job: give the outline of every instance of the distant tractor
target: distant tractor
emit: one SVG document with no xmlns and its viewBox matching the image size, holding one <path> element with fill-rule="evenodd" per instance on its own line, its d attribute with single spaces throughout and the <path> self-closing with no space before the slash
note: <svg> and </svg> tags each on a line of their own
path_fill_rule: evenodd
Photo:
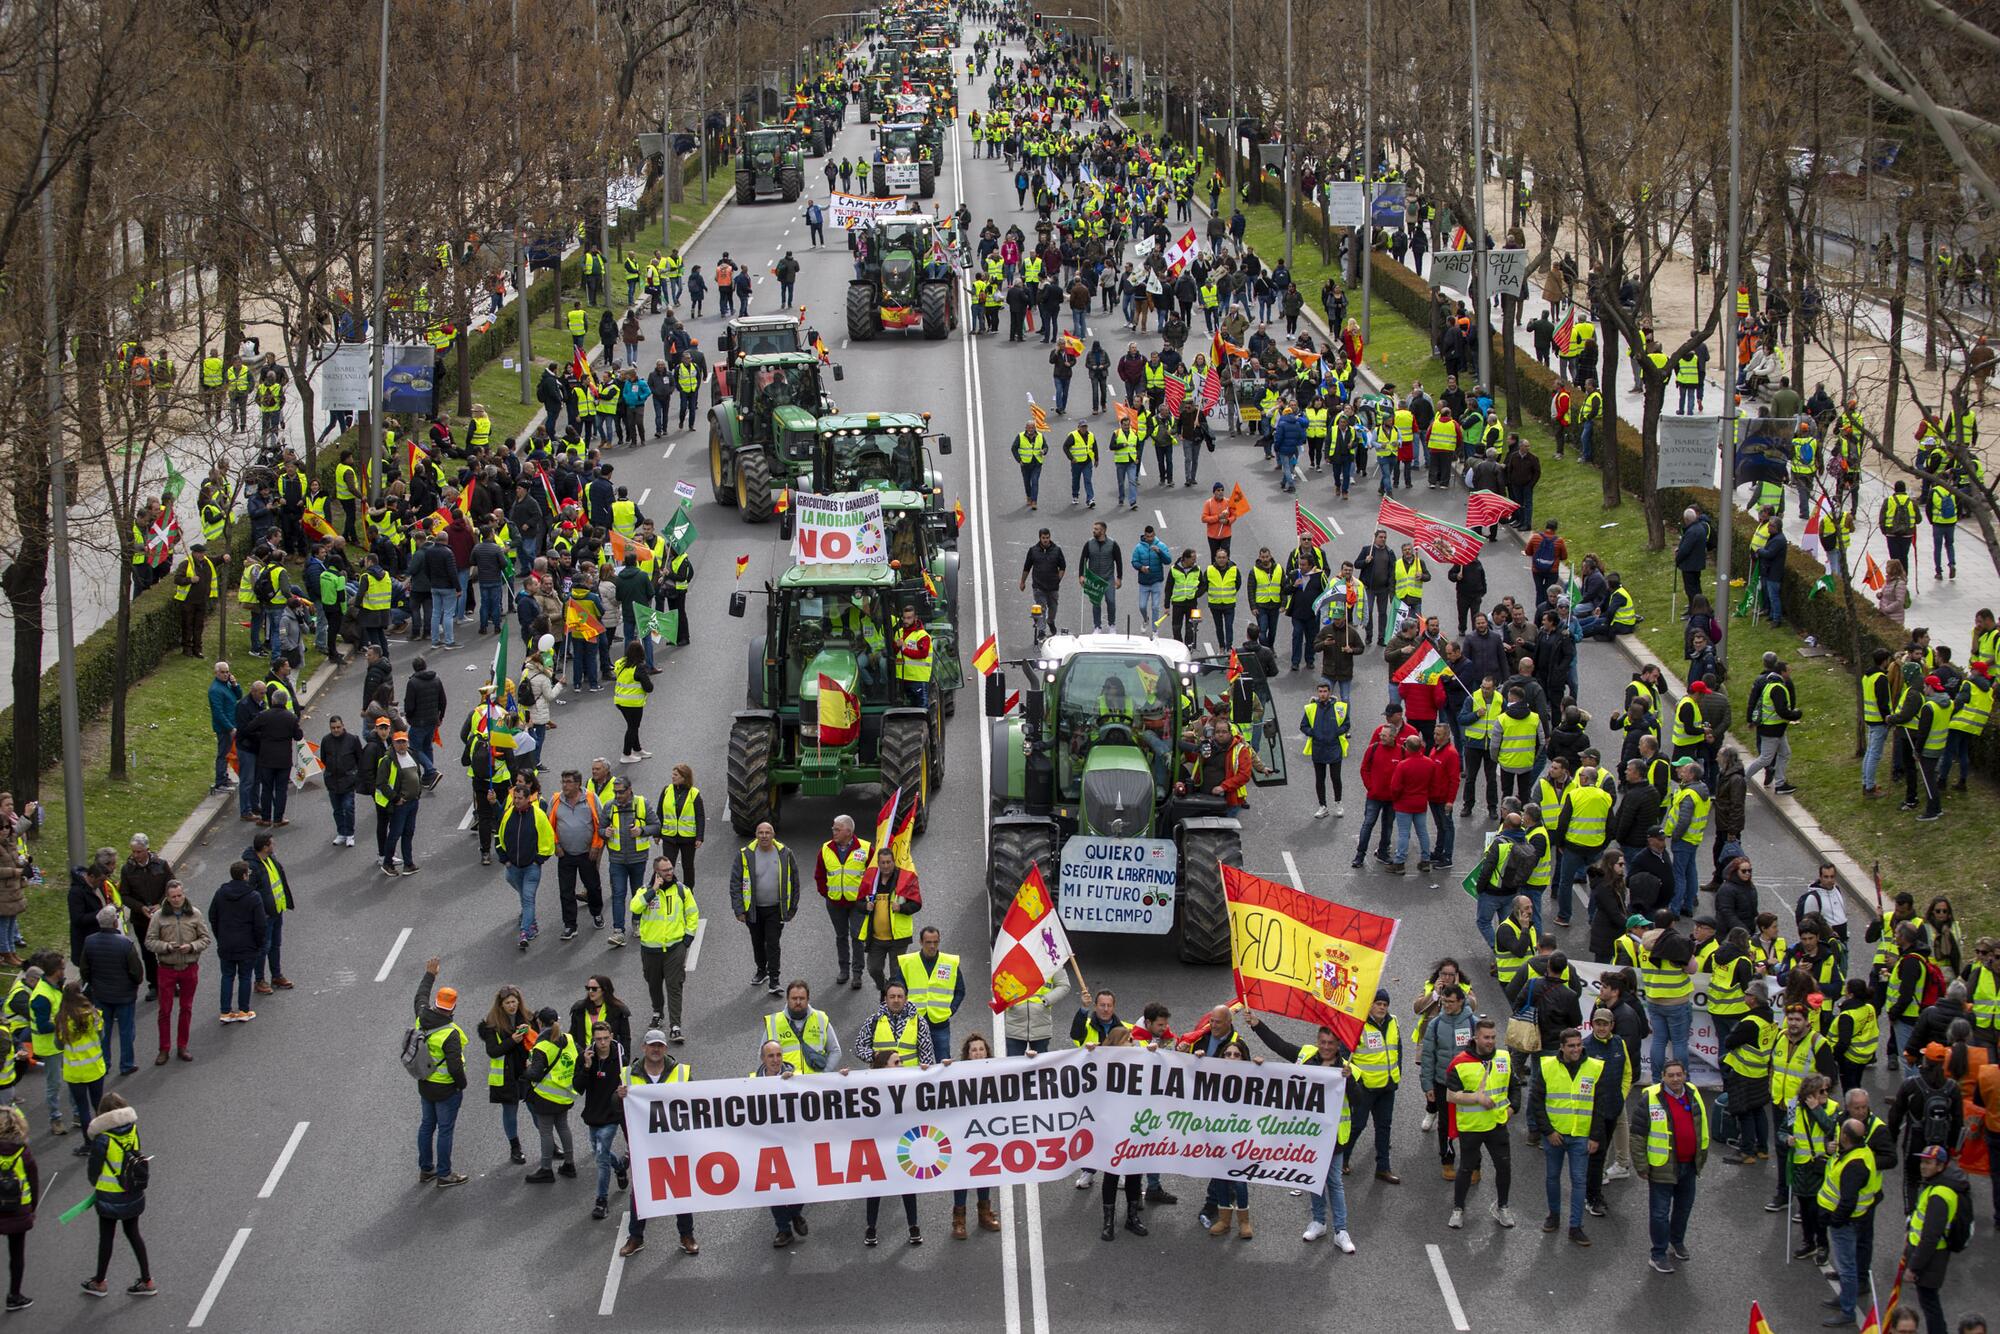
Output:
<svg viewBox="0 0 2000 1334">
<path fill-rule="evenodd" d="M 956 656 L 935 643 L 939 627 L 933 623 L 934 667 L 928 707 L 912 706 L 894 675 L 890 654 L 902 606 L 916 606 L 928 623 L 936 613 L 922 591 L 906 592 L 890 565 L 793 565 L 770 591 L 764 631 L 749 640 L 747 707 L 734 715 L 729 734 L 727 786 L 731 824 L 746 837 L 765 819 L 776 823 L 788 792 L 832 797 L 864 784 L 897 790 L 906 808 L 914 808 L 917 833 L 927 828 L 929 797 L 944 779 L 945 701 L 962 683 Z M 860 713 L 858 737 L 839 745 L 821 744 L 819 698 L 822 676 L 856 698 Z"/>
<path fill-rule="evenodd" d="M 1172 930 L 1183 961 L 1214 964 L 1228 959 L 1230 937 L 1220 867 L 1242 864 L 1241 808 L 1211 789 L 1232 759 L 1243 757 L 1257 786 L 1285 783 L 1285 743 L 1267 682 L 1260 674 L 1239 673 L 1232 682 L 1227 657 L 1195 659 L 1178 640 L 1096 632 L 1051 635 L 1037 647 L 1019 709 L 1007 709 L 1005 672 L 986 678 L 986 710 L 992 735 L 987 888 L 991 912 L 997 924 L 1033 864 L 1060 905 L 1065 861 L 1103 860 L 1125 840 L 1138 846 L 1110 860 L 1153 865 L 1172 871 Z"/>
<path fill-rule="evenodd" d="M 817 453 L 817 420 L 835 410 L 822 378 L 823 366 L 811 353 L 779 353 L 747 356 L 734 369 L 732 397 L 715 405 L 710 412 L 709 457 L 713 497 L 719 504 L 736 506 L 745 522 L 760 523 L 771 519 L 775 490 L 811 477 Z M 833 379 L 842 379 L 842 368 L 834 366 Z"/>
<path fill-rule="evenodd" d="M 735 201 L 740 204 L 750 204 L 775 193 L 787 202 L 795 202 L 803 192 L 804 180 L 800 133 L 797 127 L 783 126 L 750 130 L 745 133 L 735 180 Z"/>
<path fill-rule="evenodd" d="M 929 199 L 935 195 L 937 157 L 930 128 L 921 120 L 911 119 L 886 125 L 879 131 L 878 144 L 873 156 L 873 191 L 878 198 L 911 191 L 891 188 L 889 177 L 892 167 L 915 168 L 915 195 Z"/>
<path fill-rule="evenodd" d="M 729 397 L 735 367 L 747 356 L 809 351 L 805 327 L 796 312 L 733 318 L 726 327 L 723 339 L 718 342 L 718 353 L 726 352 L 726 356 L 719 355 L 713 371 L 711 407 Z"/>
<path fill-rule="evenodd" d="M 849 284 L 846 313 L 849 338 L 855 341 L 871 340 L 883 329 L 903 330 L 920 329 L 926 340 L 941 341 L 958 325 L 959 276 L 936 222 L 924 214 L 903 214 L 873 220 L 856 238 L 858 277 Z"/>
</svg>

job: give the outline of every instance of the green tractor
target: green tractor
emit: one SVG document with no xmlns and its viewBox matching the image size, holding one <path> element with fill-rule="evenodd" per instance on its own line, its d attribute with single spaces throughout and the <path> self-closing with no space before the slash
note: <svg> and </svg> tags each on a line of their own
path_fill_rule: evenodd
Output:
<svg viewBox="0 0 2000 1334">
<path fill-rule="evenodd" d="M 855 238 L 857 271 L 861 275 L 849 283 L 846 308 L 848 335 L 854 341 L 871 341 L 882 329 L 920 329 L 926 340 L 941 341 L 958 325 L 959 277 L 935 220 L 923 214 L 903 214 L 873 220 Z"/>
<path fill-rule="evenodd" d="M 873 120 L 889 120 L 899 79 L 885 70 L 878 69 L 863 76 L 857 94 L 860 121 L 865 124 Z"/>
<path fill-rule="evenodd" d="M 1021 708 L 1008 709 L 1005 672 L 987 676 L 985 704 L 992 736 L 987 890 L 995 924 L 1004 916 L 1031 865 L 1038 867 L 1071 930 L 1109 929 L 1174 935 L 1179 956 L 1186 962 L 1219 963 L 1229 956 L 1230 936 L 1220 866 L 1242 864 L 1241 809 L 1200 783 L 1226 769 L 1240 740 L 1253 757 L 1252 781 L 1259 786 L 1285 783 L 1285 745 L 1268 684 L 1260 674 L 1241 673 L 1231 682 L 1228 657 L 1196 658 L 1177 640 L 1096 632 L 1049 635 L 1023 665 L 1029 678 Z"/>
<path fill-rule="evenodd" d="M 956 656 L 936 640 L 950 625 L 920 587 L 911 594 L 888 564 L 825 564 L 791 566 L 769 590 L 765 631 L 749 640 L 747 707 L 733 716 L 728 745 L 727 786 L 731 824 L 746 837 L 764 820 L 776 822 L 786 792 L 832 797 L 860 784 L 896 789 L 907 808 L 914 808 L 917 833 L 927 828 L 929 796 L 944 781 L 945 701 L 962 683 Z M 915 606 L 934 635 L 934 672 L 927 706 L 912 705 L 893 673 L 889 649 L 904 606 Z M 821 744 L 819 695 L 822 679 L 835 682 L 859 702 L 859 736 L 838 745 Z M 731 614 L 742 616 L 744 599 L 732 599 Z"/>
<path fill-rule="evenodd" d="M 878 144 L 873 156 L 872 182 L 874 194 L 879 197 L 912 193 L 910 189 L 892 188 L 890 181 L 892 167 L 905 172 L 914 165 L 914 193 L 923 199 L 935 196 L 937 154 L 932 127 L 922 119 L 907 119 L 885 125 L 877 132 Z"/>
<path fill-rule="evenodd" d="M 779 194 L 787 202 L 795 202 L 804 190 L 803 162 L 798 127 L 779 125 L 745 132 L 735 179 L 735 201 L 740 204 L 749 204 L 771 194 Z"/>
<path fill-rule="evenodd" d="M 930 433 L 928 414 L 850 412 L 822 418 L 818 423 L 820 451 L 813 490 L 826 493 L 871 489 L 919 493 L 923 498 L 925 519 L 933 549 L 957 550 L 958 528 L 954 511 L 946 506 L 942 476 L 930 458 L 928 444 L 935 439 L 939 454 L 948 456 L 953 450 L 949 435 Z"/>
<path fill-rule="evenodd" d="M 823 365 L 809 352 L 748 355 L 732 367 L 732 395 L 710 409 L 709 457 L 713 497 L 719 504 L 736 506 L 745 522 L 763 523 L 773 515 L 774 488 L 794 486 L 801 478 L 811 480 L 817 454 L 817 420 L 835 409 L 822 377 Z M 833 379 L 843 379 L 842 368 L 833 366 Z"/>
</svg>

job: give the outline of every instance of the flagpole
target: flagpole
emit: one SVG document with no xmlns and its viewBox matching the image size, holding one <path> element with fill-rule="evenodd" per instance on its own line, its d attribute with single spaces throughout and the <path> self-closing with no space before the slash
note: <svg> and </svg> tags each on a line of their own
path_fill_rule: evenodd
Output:
<svg viewBox="0 0 2000 1334">
<path fill-rule="evenodd" d="M 1067 961 L 1077 982 L 1079 998 L 1092 995 L 1080 970 L 1080 966 L 1073 951 Z"/>
</svg>

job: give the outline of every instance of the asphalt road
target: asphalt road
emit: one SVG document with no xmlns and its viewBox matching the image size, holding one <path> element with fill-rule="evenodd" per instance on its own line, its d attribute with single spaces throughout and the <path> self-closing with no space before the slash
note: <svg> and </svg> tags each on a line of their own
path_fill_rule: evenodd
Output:
<svg viewBox="0 0 2000 1334">
<path fill-rule="evenodd" d="M 817 1326 L 1152 1330 L 1166 1317 L 1274 1329 L 1327 1309 L 1373 1328 L 1414 1321 L 1424 1328 L 1678 1331 L 1735 1329 L 1756 1297 L 1780 1330 L 1803 1325 L 1827 1289 L 1806 1267 L 1785 1265 L 1765 1172 L 1710 1163 L 1694 1224 L 1694 1262 L 1673 1279 L 1644 1271 L 1644 1198 L 1634 1182 L 1616 1183 L 1588 1253 L 1540 1233 L 1537 1158 L 1518 1150 L 1514 1204 L 1527 1226 L 1506 1235 L 1484 1218 L 1485 1184 L 1464 1232 L 1444 1230 L 1450 1188 L 1436 1178 L 1413 1088 L 1395 1125 L 1400 1188 L 1349 1177 L 1354 1257 L 1299 1243 L 1306 1202 L 1272 1190 L 1255 1196 L 1256 1242 L 1210 1240 L 1193 1221 L 1203 1184 L 1175 1180 L 1182 1204 L 1151 1211 L 1152 1236 L 1099 1243 L 1097 1199 L 1061 1184 L 1006 1192 L 1003 1234 L 952 1243 L 944 1198 L 921 1199 L 926 1245 L 862 1250 L 858 1206 L 818 1208 L 810 1241 L 774 1252 L 764 1212 L 701 1215 L 699 1258 L 680 1256 L 665 1225 L 631 1262 L 616 1260 L 622 1225 L 590 1222 L 591 1178 L 527 1187 L 476 1085 L 460 1117 L 455 1165 L 474 1179 L 447 1193 L 417 1186 L 412 1147 L 418 1103 L 394 1057 L 424 958 L 440 954 L 469 1029 L 502 982 L 567 1013 L 589 972 L 610 971 L 643 1020 L 647 1008 L 635 950 L 607 950 L 601 932 L 560 943 L 552 891 L 544 891 L 541 937 L 525 955 L 515 950 L 515 897 L 459 827 L 470 808 L 465 781 L 451 775 L 421 809 L 417 877 L 384 880 L 363 848 L 332 850 L 330 814 L 315 790 L 299 795 L 281 847 L 300 894 L 285 953 L 297 991 L 261 999 L 254 1025 L 217 1026 L 212 962 L 206 966 L 192 1065 L 151 1066 L 152 1015 L 141 1014 L 140 1073 L 112 1084 L 136 1102 L 157 1168 L 146 1226 L 163 1295 L 144 1311 L 145 1328 L 328 1329 L 418 1319 L 492 1328 L 587 1322 L 609 1329 Z M 758 265 L 793 247 L 804 265 L 799 291 L 847 372 L 835 395 L 844 409 L 929 410 L 959 446 L 941 465 L 967 510 L 967 646 L 998 627 L 1004 655 L 1025 650 L 1029 600 L 1014 585 L 1034 528 L 1006 450 L 1030 393 L 1050 402 L 1045 347 L 986 339 L 837 346 L 848 263 L 838 244 L 810 252 L 799 212 L 776 202 L 726 210 L 692 257 L 711 266 L 723 248 Z M 745 587 L 779 574 L 787 560 L 772 528 L 752 529 L 706 499 L 705 428 L 615 456 L 619 479 L 663 517 L 678 478 L 699 485 L 691 647 L 667 653 L 644 731 L 656 758 L 626 771 L 649 796 L 684 759 L 709 795 L 709 842 L 696 863 L 704 926 L 687 991 L 687 1047 L 697 1078 L 747 1073 L 768 999 L 749 985 L 749 944 L 722 902 L 732 837 L 723 816 L 725 713 L 737 700 L 747 626 L 724 617 L 734 555 L 751 556 Z M 1482 957 L 1458 884 L 1348 869 L 1361 803 L 1353 763 L 1346 819 L 1313 820 L 1310 778 L 1255 794 L 1244 859 L 1251 870 L 1402 920 L 1387 980 L 1401 1012 L 1436 956 Z M 967 961 L 969 1001 L 959 1030 L 978 1024 L 991 953 L 985 906 L 979 703 L 974 687 L 949 728 L 953 764 L 917 853 L 930 922 Z M 1230 992 L 1223 970 L 1180 965 L 1162 938 L 1078 935 L 1080 961 L 1093 986 L 1115 988 L 1128 1015 L 1153 998 L 1172 1006 L 1177 1029 Z M 50 1212 L 31 1238 L 28 1290 L 75 1329 L 130 1322 L 123 1296 L 88 1304 L 72 1286 L 92 1268 L 94 1227 L 56 1225 Z M 1129 549 L 1143 519 L 1163 520 L 1168 545 L 1195 544 L 1200 489 L 1145 487 L 1138 515 L 1068 511 L 1052 466 L 1040 518 L 1073 553 L 1100 514 Z M 1224 436 L 1201 475 L 1243 484 L 1255 507 L 1238 527 L 1238 548 L 1293 545 L 1290 509 L 1254 447 Z M 967 198 L 976 224 L 1017 219 L 1003 163 L 974 158 L 962 125 L 939 178 L 942 208 Z M 560 707 L 550 761 L 563 768 L 615 753 L 622 728 L 607 691 Z M 1816 862 L 1760 809 L 1749 844 L 1772 908 L 1785 908 Z M 849 799 L 788 802 L 780 835 L 806 860 L 842 809 L 869 824 L 877 798 L 859 791 Z M 827 987 L 834 973 L 831 932 L 811 901 L 786 933 L 785 972 Z M 1300 496 L 1342 527 L 1333 554 L 1352 554 L 1372 532 L 1373 499 L 1336 505 L 1325 477 L 1308 477 Z M 1614 648 L 1583 647 L 1584 706 L 1608 719 L 1632 668 Z M 248 838 L 226 822 L 181 869 L 202 905 Z M 470 704 L 491 654 L 488 640 L 440 656 L 454 718 Z M 37 1138 L 52 1209 L 79 1198 L 74 1143 Z M 1528 598 L 1526 563 L 1505 543 L 1490 561 L 1493 592 Z M 1378 717 L 1386 680 L 1378 660 L 1355 687 L 1357 731 Z M 2000 1286 L 1960 1263 L 1948 1291 L 2000 1309 Z M 870 992 L 818 993 L 850 1042 Z M 359 677 L 350 671 L 307 724 L 359 704 Z M 1280 718 L 1290 726 L 1306 693 L 1304 674 L 1280 682 Z M 1403 498 L 1449 518 L 1462 514 L 1461 496 L 1421 491 Z M 1111 314 L 1092 327 L 1116 357 L 1128 337 Z M 851 122 L 835 147 L 844 155 L 866 152 L 867 130 Z M 1895 1228 L 1883 1224 L 1877 1272 L 1886 1292 Z M 113 1262 L 114 1294 L 132 1275 L 124 1253 Z M 696 327 L 705 347 L 721 330 L 712 314 Z M 399 683 L 413 652 L 397 649 Z M 1567 942 L 1583 953 L 1581 918 Z"/>
</svg>

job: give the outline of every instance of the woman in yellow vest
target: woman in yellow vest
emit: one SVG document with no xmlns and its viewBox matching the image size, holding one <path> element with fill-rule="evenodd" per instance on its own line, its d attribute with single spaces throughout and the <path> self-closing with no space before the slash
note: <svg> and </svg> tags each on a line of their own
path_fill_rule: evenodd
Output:
<svg viewBox="0 0 2000 1334">
<path fill-rule="evenodd" d="M 0 1232 L 7 1236 L 9 1265 L 9 1286 L 4 1310 L 11 1312 L 26 1309 L 33 1301 L 22 1293 L 26 1236 L 33 1227 L 42 1184 L 34 1155 L 27 1145 L 30 1134 L 25 1116 L 18 1107 L 0 1104 L 0 1189 L 12 1203 L 0 1204 Z"/>
<path fill-rule="evenodd" d="M 487 1087 L 490 1103 L 500 1106 L 501 1125 L 510 1147 L 510 1162 L 518 1165 L 527 1162 L 519 1140 L 518 1120 L 522 1079 L 536 1037 L 521 990 L 512 984 L 500 986 L 488 1015 L 480 1021 L 476 1029 L 488 1057 Z"/>
<path fill-rule="evenodd" d="M 539 1167 L 523 1179 L 532 1185 L 553 1182 L 559 1171 L 552 1170 L 559 1142 L 563 1161 L 558 1174 L 571 1179 L 577 1176 L 568 1112 L 576 1101 L 575 1072 L 580 1050 L 570 1035 L 563 1031 L 559 1011 L 546 1005 L 535 1014 L 539 1029 L 522 1080 L 527 1089 L 525 1098 L 540 1139 L 541 1150 Z"/>
<path fill-rule="evenodd" d="M 148 1253 L 137 1222 L 144 1211 L 151 1159 L 142 1152 L 136 1112 L 119 1093 L 106 1094 L 96 1117 L 88 1124 L 86 1180 L 91 1184 L 99 1225 L 97 1274 L 82 1284 L 85 1293 L 98 1298 L 107 1295 L 106 1278 L 118 1229 L 121 1225 L 139 1268 L 139 1278 L 124 1290 L 133 1297 L 151 1297 L 158 1291 L 151 1277 Z"/>
<path fill-rule="evenodd" d="M 73 1106 L 77 1126 L 86 1126 L 96 1114 L 106 1075 L 105 1031 L 102 1015 L 86 997 L 80 982 L 72 981 L 65 985 L 55 1025 L 63 1079 Z M 73 1152 L 79 1157 L 90 1151 L 87 1142 L 79 1144 Z"/>
<path fill-rule="evenodd" d="M 652 752 L 642 747 L 639 730 L 643 720 L 646 697 L 653 689 L 652 677 L 647 665 L 644 647 L 639 641 L 627 642 L 623 658 L 614 671 L 614 703 L 626 722 L 620 763 L 636 763 L 651 757 Z"/>
</svg>

